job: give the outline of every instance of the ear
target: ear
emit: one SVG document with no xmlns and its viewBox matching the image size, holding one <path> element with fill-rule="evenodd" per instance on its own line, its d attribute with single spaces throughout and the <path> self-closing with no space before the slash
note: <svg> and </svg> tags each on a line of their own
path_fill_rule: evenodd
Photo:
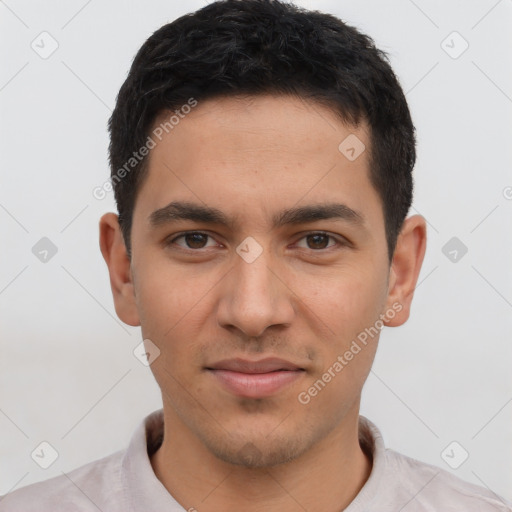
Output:
<svg viewBox="0 0 512 512">
<path fill-rule="evenodd" d="M 391 327 L 399 326 L 405 323 L 409 317 L 412 300 L 423 261 L 426 248 L 426 221 L 421 215 L 415 215 L 405 220 L 399 235 L 391 264 L 386 305 L 389 311 L 393 310 L 396 314 L 391 318 L 385 318 L 384 324 Z"/>
<path fill-rule="evenodd" d="M 117 215 L 113 213 L 106 213 L 101 217 L 99 225 L 100 243 L 100 248 L 108 268 L 110 276 L 110 281 L 116 312 L 119 318 L 128 325 L 135 326 L 140 326 L 139 317 L 135 299 L 135 291 L 134 287 L 130 261 L 119 224 Z"/>
</svg>

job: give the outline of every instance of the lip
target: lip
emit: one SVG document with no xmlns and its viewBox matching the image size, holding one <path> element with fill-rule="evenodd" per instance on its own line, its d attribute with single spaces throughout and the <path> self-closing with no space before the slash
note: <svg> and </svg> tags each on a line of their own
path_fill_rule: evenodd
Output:
<svg viewBox="0 0 512 512">
<path fill-rule="evenodd" d="M 254 361 L 238 358 L 222 360 L 214 364 L 207 369 L 220 370 L 224 370 L 249 374 L 259 374 L 272 372 L 280 370 L 294 371 L 295 370 L 303 370 L 299 366 L 282 359 L 273 357 L 270 357 Z"/>
<path fill-rule="evenodd" d="M 267 358 L 257 361 L 253 361 L 238 358 L 221 361 L 206 368 L 220 383 L 223 387 L 235 395 L 250 398 L 264 398 L 275 394 L 280 391 L 303 375 L 304 369 L 288 361 L 277 358 Z"/>
</svg>

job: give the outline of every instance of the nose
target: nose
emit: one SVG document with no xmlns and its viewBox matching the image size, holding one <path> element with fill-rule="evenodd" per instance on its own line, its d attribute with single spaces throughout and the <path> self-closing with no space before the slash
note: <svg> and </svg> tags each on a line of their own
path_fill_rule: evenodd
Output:
<svg viewBox="0 0 512 512">
<path fill-rule="evenodd" d="M 293 306 L 293 293 L 287 285 L 281 267 L 271 260 L 268 256 L 268 251 L 264 250 L 257 259 L 249 263 L 242 258 L 237 256 L 234 267 L 223 280 L 222 285 L 221 298 L 217 309 L 218 322 L 222 327 L 231 329 L 235 328 L 243 332 L 247 337 L 260 337 L 269 326 L 290 326 L 296 312 Z"/>
</svg>

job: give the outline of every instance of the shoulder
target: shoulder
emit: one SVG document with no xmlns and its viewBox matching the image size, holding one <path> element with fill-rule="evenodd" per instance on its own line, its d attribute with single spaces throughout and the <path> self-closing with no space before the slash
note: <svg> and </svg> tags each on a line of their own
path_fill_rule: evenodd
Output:
<svg viewBox="0 0 512 512">
<path fill-rule="evenodd" d="M 72 471 L 44 481 L 32 484 L 12 492 L 0 498 L 0 512 L 19 512 L 72 511 L 96 512 L 104 506 L 109 504 L 109 499 L 119 496 L 122 492 L 121 465 L 123 452 L 117 452 L 106 457 L 89 463 Z M 110 508 L 107 510 L 118 510 Z"/>
<path fill-rule="evenodd" d="M 410 511 L 424 511 L 441 510 L 448 512 L 463 510 L 467 512 L 512 512 L 512 504 L 505 500 L 486 488 L 464 481 L 446 470 L 417 460 L 394 451 L 386 448 L 385 453 L 387 474 L 384 480 L 392 479 L 394 485 L 388 486 L 393 488 L 394 502 L 400 502 L 404 512 Z"/>
</svg>

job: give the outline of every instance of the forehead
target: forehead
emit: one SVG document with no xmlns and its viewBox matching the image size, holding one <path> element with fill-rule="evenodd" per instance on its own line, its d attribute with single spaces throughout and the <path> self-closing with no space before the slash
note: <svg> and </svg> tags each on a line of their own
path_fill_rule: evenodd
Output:
<svg viewBox="0 0 512 512">
<path fill-rule="evenodd" d="M 343 122 L 339 114 L 323 105 L 303 98 L 289 95 L 273 95 L 264 94 L 255 96 L 238 96 L 222 97 L 199 101 L 192 110 L 186 104 L 172 112 L 163 110 L 153 123 L 153 133 L 156 129 L 159 141 L 171 142 L 171 133 L 175 140 L 194 137 L 196 145 L 222 142 L 225 147 L 239 150 L 252 149 L 261 152 L 266 150 L 271 151 L 276 147 L 291 148 L 300 153 L 315 152 L 319 148 L 328 149 L 336 154 L 339 150 L 337 140 L 346 132 L 355 134 L 369 146 L 366 122 L 361 122 L 359 127 L 351 126 Z M 265 143 L 258 146 L 260 141 Z"/>
<path fill-rule="evenodd" d="M 151 151 L 148 158 L 148 174 L 139 192 L 136 207 L 148 222 L 153 212 L 175 200 L 207 204 L 239 218 L 246 212 L 251 212 L 251 217 L 267 217 L 268 223 L 286 206 L 330 202 L 341 202 L 356 211 L 378 210 L 373 214 L 381 214 L 379 199 L 369 180 L 369 135 L 365 124 L 355 127 L 344 124 L 336 113 L 321 105 L 290 96 L 222 97 L 200 102 L 192 109 L 168 121 L 174 113 L 163 112 L 155 121 L 152 133 L 159 129 L 155 147 Z"/>
</svg>

